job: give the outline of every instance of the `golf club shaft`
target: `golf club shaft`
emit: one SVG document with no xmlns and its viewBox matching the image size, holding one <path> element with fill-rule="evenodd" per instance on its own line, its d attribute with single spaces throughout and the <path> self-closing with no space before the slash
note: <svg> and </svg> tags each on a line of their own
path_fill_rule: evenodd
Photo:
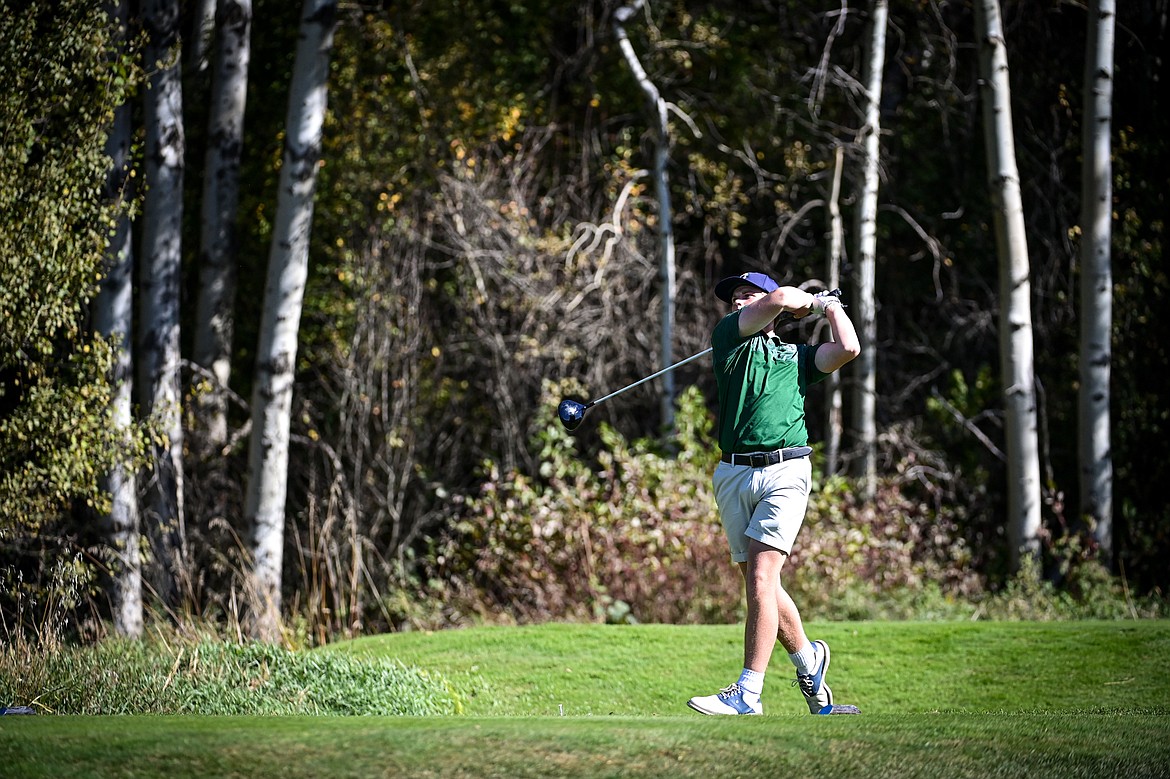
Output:
<svg viewBox="0 0 1170 779">
<path fill-rule="evenodd" d="M 653 379 L 704 356 L 712 351 L 712 346 L 704 350 L 658 371 L 640 380 L 596 400 L 590 402 L 587 407 L 591 407 L 597 405 Z"/>
</svg>

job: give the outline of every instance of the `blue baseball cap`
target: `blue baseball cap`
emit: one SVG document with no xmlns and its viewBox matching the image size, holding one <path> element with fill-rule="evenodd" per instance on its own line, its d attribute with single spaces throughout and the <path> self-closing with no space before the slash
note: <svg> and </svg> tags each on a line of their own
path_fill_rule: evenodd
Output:
<svg viewBox="0 0 1170 779">
<path fill-rule="evenodd" d="M 772 278 L 762 273 L 749 272 L 741 275 L 724 278 L 715 287 L 715 296 L 727 303 L 732 303 L 732 294 L 737 287 L 746 284 L 756 287 L 766 293 L 776 290 L 780 287 Z"/>
</svg>

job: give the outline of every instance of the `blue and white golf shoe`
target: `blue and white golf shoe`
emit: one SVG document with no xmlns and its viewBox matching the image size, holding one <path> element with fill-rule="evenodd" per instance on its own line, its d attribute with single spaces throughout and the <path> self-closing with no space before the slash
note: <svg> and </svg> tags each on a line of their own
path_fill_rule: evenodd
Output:
<svg viewBox="0 0 1170 779">
<path fill-rule="evenodd" d="M 725 688 L 715 695 L 696 697 L 689 700 L 687 705 L 698 712 L 709 715 L 762 715 L 762 704 L 757 697 L 754 703 L 744 700 L 744 690 L 738 682 Z"/>
<path fill-rule="evenodd" d="M 824 680 L 830 663 L 830 651 L 827 643 L 821 640 L 812 642 L 818 658 L 814 672 L 810 674 L 798 674 L 792 686 L 799 686 L 812 714 L 819 714 L 831 712 L 833 705 L 833 695 L 831 690 Z"/>
</svg>

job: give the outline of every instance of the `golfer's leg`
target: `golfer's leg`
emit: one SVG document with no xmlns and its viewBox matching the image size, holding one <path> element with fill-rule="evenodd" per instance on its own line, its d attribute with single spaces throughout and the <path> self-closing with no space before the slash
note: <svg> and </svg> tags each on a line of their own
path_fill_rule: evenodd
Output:
<svg viewBox="0 0 1170 779">
<path fill-rule="evenodd" d="M 778 579 L 775 594 L 775 603 L 778 616 L 776 638 L 784 647 L 797 672 L 797 681 L 811 712 L 816 715 L 833 703 L 833 694 L 825 680 L 829 662 L 829 648 L 822 640 L 812 644 L 806 635 L 797 606 Z"/>
<path fill-rule="evenodd" d="M 758 590 L 765 593 L 775 613 L 775 631 L 770 634 L 774 641 L 778 640 L 790 655 L 809 648 L 798 609 L 781 582 L 781 571 L 787 558 L 786 550 L 790 550 L 803 523 L 811 480 L 811 466 L 806 457 L 766 469 L 764 473 L 768 481 L 765 497 L 757 506 L 746 534 L 751 538 L 748 549 L 749 560 L 763 550 L 770 553 L 768 566 L 761 565 L 755 575 L 767 578 L 758 585 Z"/>
<path fill-rule="evenodd" d="M 744 657 L 744 667 L 762 673 L 766 671 L 781 626 L 780 597 L 782 592 L 790 605 L 791 601 L 780 587 L 780 572 L 786 559 L 786 554 L 753 539 L 749 543 L 749 551 L 745 574 L 747 598 L 747 617 L 745 626 Z"/>
<path fill-rule="evenodd" d="M 807 645 L 808 641 L 797 606 L 784 588 L 778 576 L 777 584 L 776 601 L 778 617 L 778 626 L 776 637 L 789 654 L 796 653 Z"/>
</svg>

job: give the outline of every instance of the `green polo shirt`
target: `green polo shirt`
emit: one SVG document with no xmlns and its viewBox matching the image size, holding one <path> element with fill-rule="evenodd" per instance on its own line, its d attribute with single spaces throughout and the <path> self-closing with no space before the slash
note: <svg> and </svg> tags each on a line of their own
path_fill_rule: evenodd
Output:
<svg viewBox="0 0 1170 779">
<path fill-rule="evenodd" d="M 712 333 L 713 363 L 717 383 L 720 414 L 718 429 L 719 444 L 723 453 L 744 453 L 807 445 L 804 403 L 808 387 L 825 379 L 827 375 L 815 368 L 814 357 L 817 346 L 785 343 L 761 332 L 745 338 L 739 335 L 739 312 L 731 312 L 719 322 Z"/>
</svg>

